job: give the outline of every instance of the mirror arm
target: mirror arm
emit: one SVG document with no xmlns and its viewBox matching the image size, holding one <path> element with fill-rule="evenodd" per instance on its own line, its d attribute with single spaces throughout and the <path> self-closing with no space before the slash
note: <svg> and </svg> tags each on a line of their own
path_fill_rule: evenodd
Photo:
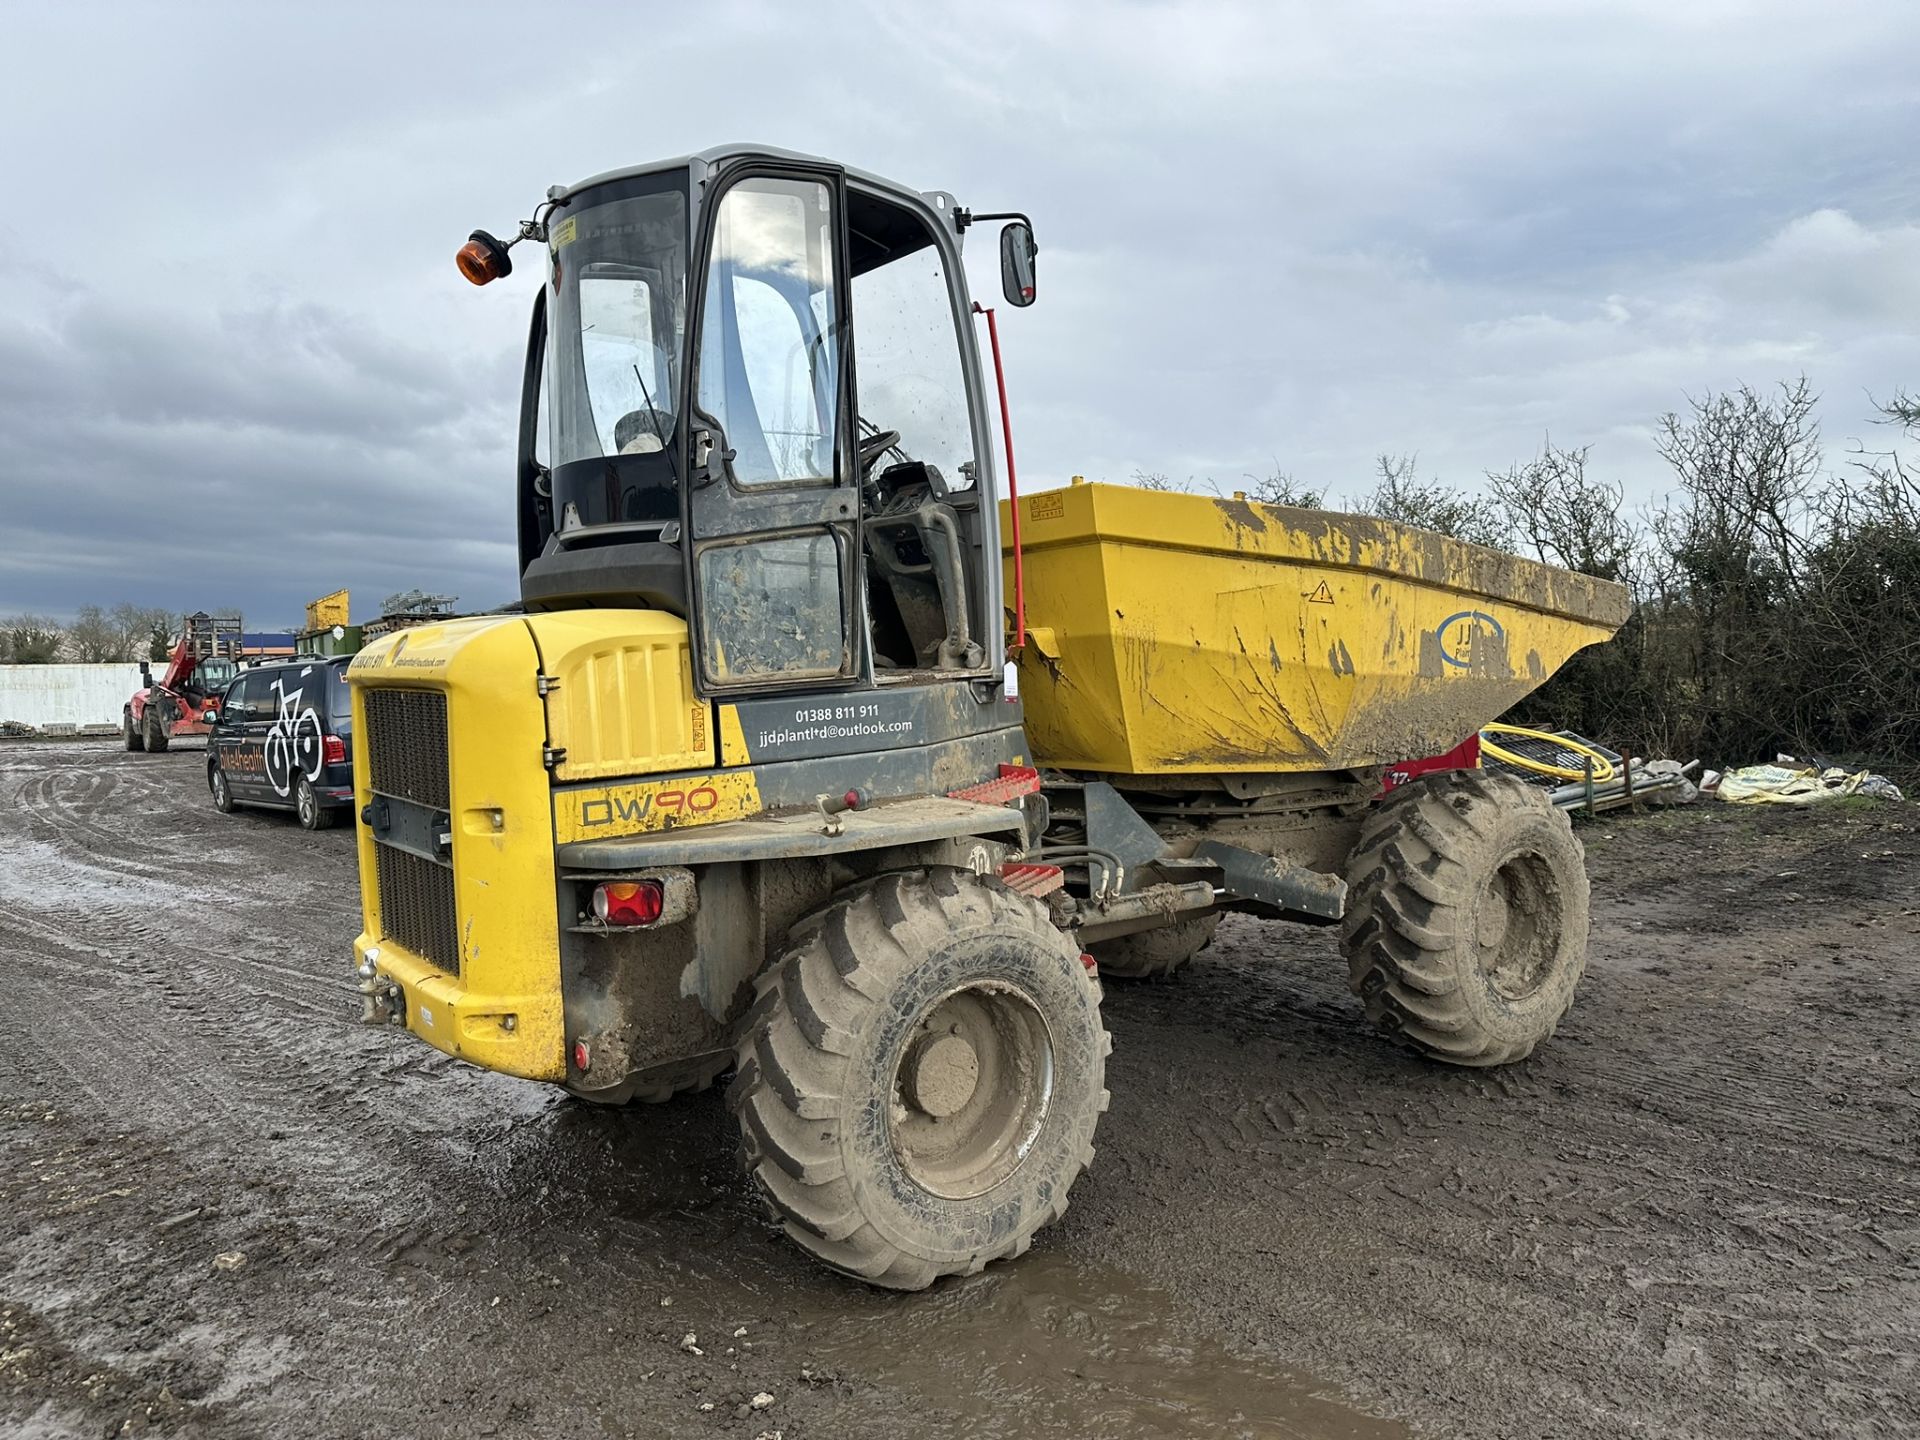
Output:
<svg viewBox="0 0 1920 1440">
<path fill-rule="evenodd" d="M 1032 228 L 1032 222 L 1024 212 L 1002 212 L 976 213 L 959 207 L 955 212 L 955 225 L 957 230 L 963 232 L 974 223 L 1005 220 L 1022 222 Z"/>
</svg>

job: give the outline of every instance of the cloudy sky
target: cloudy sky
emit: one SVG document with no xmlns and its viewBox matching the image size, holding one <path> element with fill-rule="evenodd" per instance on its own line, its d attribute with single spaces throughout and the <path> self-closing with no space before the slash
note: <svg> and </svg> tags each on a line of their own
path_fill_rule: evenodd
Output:
<svg viewBox="0 0 1920 1440">
<path fill-rule="evenodd" d="M 1003 320 L 1019 459 L 1030 486 L 1151 471 L 1232 485 L 1278 466 L 1339 496 L 1364 489 L 1374 453 L 1419 451 L 1423 473 L 1464 483 L 1533 453 L 1542 438 L 1593 446 L 1593 467 L 1644 499 L 1665 487 L 1649 429 L 1688 393 L 1807 374 L 1835 452 L 1871 429 L 1868 396 L 1920 385 L 1920 13 L 1910 0 L 1832 5 L 1453 0 L 1446 4 L 968 4 L 942 20 L 928 3 L 490 6 L 0 3 L 9 63 L 0 109 L 0 613 L 116 603 L 244 606 L 251 624 L 290 623 L 307 597 L 351 585 L 359 612 L 403 587 L 453 592 L 476 609 L 513 597 L 511 430 L 532 274 L 475 292 L 450 263 L 470 228 L 509 229 L 553 182 L 741 138 L 826 154 L 983 208 L 1029 210 L 1042 243 L 1040 304 Z M 990 244 L 973 256 L 978 289 L 992 287 Z"/>
</svg>

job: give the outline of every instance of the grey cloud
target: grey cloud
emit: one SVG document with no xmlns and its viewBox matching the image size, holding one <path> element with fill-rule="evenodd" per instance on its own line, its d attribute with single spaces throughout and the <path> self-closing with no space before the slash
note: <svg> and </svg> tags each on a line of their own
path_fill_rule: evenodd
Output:
<svg viewBox="0 0 1920 1440">
<path fill-rule="evenodd" d="M 0 610 L 235 597 L 260 619 L 292 619 L 302 599 L 350 583 L 361 606 L 414 584 L 489 604 L 513 593 L 510 444 L 529 289 L 524 277 L 474 293 L 452 272 L 450 252 L 474 225 L 504 230 L 553 182 L 741 137 L 817 151 L 988 207 L 1030 210 L 1042 242 L 1042 303 L 1002 320 L 1019 453 L 1029 485 L 1157 470 L 1229 482 L 1277 463 L 1340 494 L 1362 486 L 1374 451 L 1419 449 L 1426 469 L 1462 481 L 1531 452 L 1547 428 L 1645 497 L 1665 483 L 1646 430 L 1685 391 L 1808 372 L 1836 446 L 1865 425 L 1865 392 L 1920 383 L 1917 258 L 1920 16 L 1907 5 L 1538 4 L 1492 0 L 1433 6 L 1006 4 L 943 12 L 928 5 L 476 8 L 332 5 L 322 14 L 248 5 L 49 7 L 8 17 L 17 70 L 0 103 L 0 451 Z M 991 244 L 975 244 L 976 289 L 993 294 Z"/>
</svg>

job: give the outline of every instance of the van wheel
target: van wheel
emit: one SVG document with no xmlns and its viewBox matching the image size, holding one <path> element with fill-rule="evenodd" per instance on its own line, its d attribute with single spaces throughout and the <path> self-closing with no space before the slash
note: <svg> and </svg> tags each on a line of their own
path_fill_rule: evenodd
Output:
<svg viewBox="0 0 1920 1440">
<path fill-rule="evenodd" d="M 122 731 L 125 750 L 129 752 L 142 752 L 147 748 L 143 730 L 135 725 L 130 707 L 123 710 L 123 720 Z"/>
<path fill-rule="evenodd" d="M 297 819 L 302 828 L 312 832 L 334 828 L 337 812 L 321 805 L 310 781 L 303 775 L 297 782 L 295 793 L 295 806 Z"/>
<path fill-rule="evenodd" d="M 1093 1156 L 1093 1134 L 1108 1100 L 1103 1071 L 1111 1045 L 1099 1014 L 1100 988 L 1072 942 L 1051 924 L 1046 906 L 966 870 L 942 868 L 875 879 L 794 927 L 786 954 L 763 975 L 741 1039 L 729 1103 L 740 1125 L 747 1168 L 791 1239 L 832 1268 L 882 1287 L 911 1290 L 1025 1251 L 1034 1233 L 1064 1213 L 1069 1189 Z"/>
<path fill-rule="evenodd" d="M 1585 965 L 1589 924 L 1589 884 L 1583 854 L 1566 815 L 1533 785 L 1478 771 L 1449 771 L 1396 788 L 1366 823 L 1349 864 L 1350 902 L 1343 935 L 1352 985 L 1375 1023 L 1432 1059 L 1463 1066 L 1492 1066 L 1522 1059 L 1551 1034 L 1570 1006 Z"/>
<path fill-rule="evenodd" d="M 216 761 L 209 769 L 209 784 L 215 808 L 219 813 L 230 814 L 234 809 L 234 802 L 229 781 L 220 765 Z"/>
</svg>

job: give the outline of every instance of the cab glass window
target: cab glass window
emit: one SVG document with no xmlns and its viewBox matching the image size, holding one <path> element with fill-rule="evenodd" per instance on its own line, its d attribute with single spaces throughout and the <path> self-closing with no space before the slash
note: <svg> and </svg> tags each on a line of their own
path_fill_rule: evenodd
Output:
<svg viewBox="0 0 1920 1440">
<path fill-rule="evenodd" d="M 618 266 L 590 267 L 581 278 L 579 288 L 583 366 L 592 417 L 601 452 L 606 455 L 648 453 L 663 449 L 670 429 L 667 407 L 672 401 L 675 336 L 656 334 L 655 319 L 662 302 L 647 278 L 621 273 Z"/>
<path fill-rule="evenodd" d="M 758 177 L 735 184 L 721 199 L 707 275 L 699 359 L 698 402 L 723 430 L 734 481 L 748 487 L 833 479 L 839 398 L 837 317 L 830 190 L 820 182 Z"/>
<path fill-rule="evenodd" d="M 870 259 L 880 262 L 855 273 L 851 283 L 853 332 L 862 435 L 898 431 L 899 445 L 880 460 L 882 467 L 905 458 L 937 466 L 950 489 L 966 489 L 974 483 L 975 454 L 957 318 L 942 254 L 923 222 L 903 209 L 885 206 L 885 245 L 876 240 Z"/>
<path fill-rule="evenodd" d="M 705 660 L 708 673 L 722 684 L 762 678 L 838 674 L 845 663 L 842 616 L 843 558 L 835 534 L 824 531 L 755 541 L 710 546 L 699 555 L 699 578 L 706 620 Z"/>
<path fill-rule="evenodd" d="M 673 190 L 600 199 L 598 189 L 575 202 L 550 227 L 551 302 L 548 317 L 549 364 L 543 372 L 541 403 L 553 464 L 562 467 L 604 457 L 642 453 L 672 431 L 677 398 L 680 342 L 685 320 L 686 212 L 684 197 Z"/>
</svg>

